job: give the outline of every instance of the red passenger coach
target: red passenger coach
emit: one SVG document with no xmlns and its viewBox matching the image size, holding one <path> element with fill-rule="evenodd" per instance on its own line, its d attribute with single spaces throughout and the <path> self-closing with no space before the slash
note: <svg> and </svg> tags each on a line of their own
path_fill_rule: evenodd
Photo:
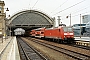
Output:
<svg viewBox="0 0 90 60">
<path fill-rule="evenodd" d="M 44 38 L 44 34 L 45 28 L 37 28 L 39 29 L 34 29 L 35 33 L 34 32 L 35 37 L 42 38 Z"/>
<path fill-rule="evenodd" d="M 30 35 L 30 36 L 35 37 L 35 30 L 31 30 Z"/>
</svg>

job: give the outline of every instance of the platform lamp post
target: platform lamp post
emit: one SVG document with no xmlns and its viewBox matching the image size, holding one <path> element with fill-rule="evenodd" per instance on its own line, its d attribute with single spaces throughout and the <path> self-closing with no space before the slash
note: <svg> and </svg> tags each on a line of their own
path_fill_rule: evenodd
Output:
<svg viewBox="0 0 90 60">
<path fill-rule="evenodd" d="M 9 36 L 11 36 L 11 24 L 12 23 L 8 24 L 9 28 Z"/>
<path fill-rule="evenodd" d="M 56 25 L 55 17 L 51 18 L 53 19 L 53 27 L 57 26 Z"/>
<path fill-rule="evenodd" d="M 2 44 L 3 42 L 3 29 L 5 29 L 1 26 L 3 26 L 2 21 L 0 21 L 0 37 L 2 40 Z"/>
<path fill-rule="evenodd" d="M 12 36 L 12 28 L 13 24 L 10 23 L 9 25 L 10 29 L 10 36 Z"/>
<path fill-rule="evenodd" d="M 81 37 L 81 13 L 80 15 L 80 39 Z"/>
<path fill-rule="evenodd" d="M 60 19 L 61 21 L 60 17 L 62 16 L 58 16 L 58 20 L 57 18 L 58 22 L 58 27 L 60 24 Z"/>
<path fill-rule="evenodd" d="M 67 15 L 66 18 L 70 17 L 70 27 L 71 25 L 71 13 L 68 17 Z"/>
<path fill-rule="evenodd" d="M 7 21 L 6 16 L 6 12 L 5 13 L 5 19 L 4 17 L 5 23 L 5 35 L 4 33 L 5 37 L 5 41 L 6 39 L 6 19 Z M 8 8 L 3 8 L 7 10 L 6 11 L 10 11 L 9 10 Z"/>
</svg>

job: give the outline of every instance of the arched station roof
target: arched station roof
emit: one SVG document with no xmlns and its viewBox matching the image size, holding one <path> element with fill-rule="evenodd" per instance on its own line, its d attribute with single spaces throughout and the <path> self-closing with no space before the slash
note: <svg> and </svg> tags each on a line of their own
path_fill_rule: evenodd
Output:
<svg viewBox="0 0 90 60">
<path fill-rule="evenodd" d="M 54 22 L 53 23 L 53 19 L 44 13 L 34 10 L 25 10 L 27 11 L 22 11 L 14 15 L 9 19 L 10 21 L 10 26 L 15 27 L 32 27 L 30 28 L 35 27 L 52 27 Z"/>
</svg>

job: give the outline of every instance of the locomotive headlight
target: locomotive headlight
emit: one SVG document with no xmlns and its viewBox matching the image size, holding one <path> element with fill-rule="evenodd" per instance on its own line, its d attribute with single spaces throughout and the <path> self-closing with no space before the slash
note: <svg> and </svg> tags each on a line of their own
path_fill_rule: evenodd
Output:
<svg viewBox="0 0 90 60">
<path fill-rule="evenodd" d="M 64 35 L 73 35 L 73 33 L 64 33 Z"/>
<path fill-rule="evenodd" d="M 70 35 L 73 35 L 73 33 L 70 33 Z"/>
<path fill-rule="evenodd" d="M 67 33 L 64 33 L 64 35 L 67 35 Z"/>
</svg>

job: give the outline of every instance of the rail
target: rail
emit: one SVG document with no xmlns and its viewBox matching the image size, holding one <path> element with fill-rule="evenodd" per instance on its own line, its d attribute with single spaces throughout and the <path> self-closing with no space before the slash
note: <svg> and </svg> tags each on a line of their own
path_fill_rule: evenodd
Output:
<svg viewBox="0 0 90 60">
<path fill-rule="evenodd" d="M 90 56 L 80 53 L 66 49 L 65 48 L 57 47 L 57 46 L 46 43 L 43 42 L 43 43 L 40 41 L 32 39 L 32 41 L 44 46 L 45 46 L 56 51 L 67 55 L 71 57 L 77 59 L 82 60 L 85 59 L 83 60 L 87 59 L 90 59 Z M 30 40 L 31 40 L 31 39 L 30 38 Z"/>
<path fill-rule="evenodd" d="M 39 52 L 37 51 L 27 43 L 21 39 L 20 38 L 16 40 L 18 40 L 19 47 L 21 50 L 20 49 L 21 59 L 28 60 L 35 60 L 33 59 L 40 60 L 48 60 L 48 59 L 44 57 L 41 53 L 37 53 Z M 24 55 L 24 56 L 23 57 L 23 55 Z"/>
</svg>

